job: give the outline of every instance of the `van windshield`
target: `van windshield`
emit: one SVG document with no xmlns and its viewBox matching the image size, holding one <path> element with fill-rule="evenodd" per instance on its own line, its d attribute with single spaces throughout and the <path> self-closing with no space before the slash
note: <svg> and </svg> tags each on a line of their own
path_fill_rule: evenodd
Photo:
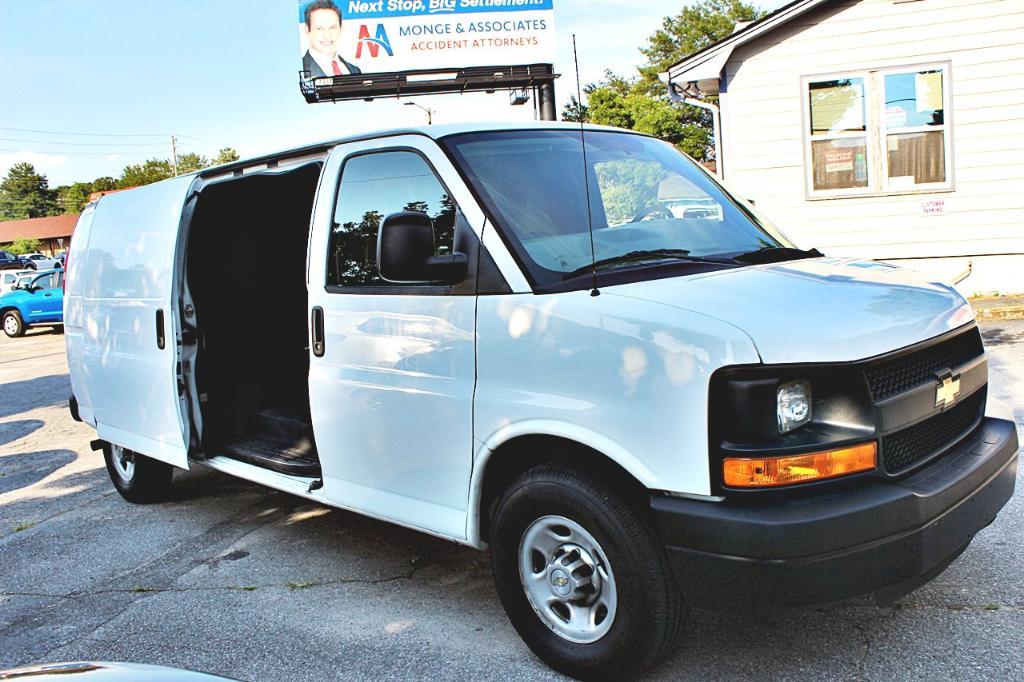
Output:
<svg viewBox="0 0 1024 682">
<path fill-rule="evenodd" d="M 627 133 L 596 131 L 540 130 L 469 133 L 449 137 L 443 140 L 529 273 L 536 287 L 544 288 L 589 275 L 593 260 L 601 271 L 700 261 L 729 264 L 732 256 L 760 249 L 791 246 L 729 195 L 691 160 L 670 145 L 650 137 Z M 584 182 L 583 140 L 585 136 L 588 182 Z M 593 220 L 593 253 L 588 229 Z"/>
</svg>

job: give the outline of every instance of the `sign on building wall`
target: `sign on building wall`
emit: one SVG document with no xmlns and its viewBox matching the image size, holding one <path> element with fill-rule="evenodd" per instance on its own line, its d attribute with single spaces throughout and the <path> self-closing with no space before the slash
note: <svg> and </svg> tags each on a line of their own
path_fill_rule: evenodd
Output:
<svg viewBox="0 0 1024 682">
<path fill-rule="evenodd" d="M 311 79 L 328 76 L 399 72 L 430 69 L 452 69 L 470 67 L 554 63 L 555 42 L 553 0 L 301 0 L 298 5 L 302 68 Z"/>
</svg>

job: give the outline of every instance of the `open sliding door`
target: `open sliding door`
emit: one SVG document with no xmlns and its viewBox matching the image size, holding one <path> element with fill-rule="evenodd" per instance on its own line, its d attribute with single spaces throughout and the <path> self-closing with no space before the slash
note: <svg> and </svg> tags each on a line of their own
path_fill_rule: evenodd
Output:
<svg viewBox="0 0 1024 682">
<path fill-rule="evenodd" d="M 189 420 L 183 385 L 180 381 L 180 327 L 177 296 L 181 262 L 182 210 L 196 178 L 187 176 L 104 197 L 97 205 L 87 243 L 71 265 L 75 271 L 68 305 L 80 311 L 78 368 L 88 386 L 93 416 L 99 438 L 179 467 L 187 468 Z"/>
</svg>

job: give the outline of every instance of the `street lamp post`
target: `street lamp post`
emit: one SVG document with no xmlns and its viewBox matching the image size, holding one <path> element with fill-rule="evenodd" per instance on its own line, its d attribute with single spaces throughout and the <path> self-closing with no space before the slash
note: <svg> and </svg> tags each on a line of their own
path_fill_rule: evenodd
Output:
<svg viewBox="0 0 1024 682">
<path fill-rule="evenodd" d="M 432 125 L 432 121 L 433 111 L 431 108 L 423 106 L 415 102 L 405 102 L 404 105 L 407 106 L 415 106 L 421 109 L 426 112 L 428 125 Z"/>
</svg>

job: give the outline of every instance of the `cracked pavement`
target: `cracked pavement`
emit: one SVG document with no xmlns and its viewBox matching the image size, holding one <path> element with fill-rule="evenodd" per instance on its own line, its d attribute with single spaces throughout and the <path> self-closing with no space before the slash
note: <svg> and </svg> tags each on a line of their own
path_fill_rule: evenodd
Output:
<svg viewBox="0 0 1024 682">
<path fill-rule="evenodd" d="M 100 455 L 88 447 L 94 431 L 71 420 L 65 407 L 69 388 L 62 336 L 40 329 L 19 340 L 0 337 L 0 669 L 35 663 L 82 659 L 127 661 L 177 666 L 244 680 L 401 679 L 549 679 L 559 677 L 534 658 L 507 622 L 493 588 L 486 554 L 344 511 L 327 508 L 201 468 L 176 475 L 172 500 L 155 506 L 128 505 L 112 490 Z M 651 672 L 652 679 L 819 679 L 823 680 L 954 679 L 1021 679 L 1024 675 L 1024 505 L 1019 491 L 1000 515 L 942 575 L 889 608 L 877 608 L 869 598 L 797 613 L 747 614 L 702 610 L 692 612 L 676 655 Z M 1019 426 L 1024 420 L 1024 321 L 983 325 L 990 352 L 991 395 L 1012 407 Z"/>
</svg>

